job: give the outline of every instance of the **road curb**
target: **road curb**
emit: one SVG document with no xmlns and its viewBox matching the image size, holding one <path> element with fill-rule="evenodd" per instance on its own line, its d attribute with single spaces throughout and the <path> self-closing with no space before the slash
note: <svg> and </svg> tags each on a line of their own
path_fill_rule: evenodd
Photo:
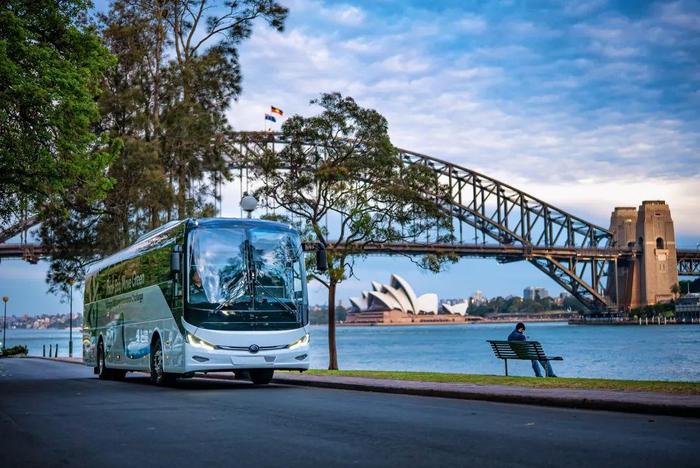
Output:
<svg viewBox="0 0 700 468">
<path fill-rule="evenodd" d="M 619 401 L 595 398 L 567 398 L 528 394 L 526 393 L 516 395 L 481 391 L 474 389 L 467 392 L 463 391 L 437 388 L 413 388 L 409 386 L 402 386 L 399 381 L 391 381 L 395 385 L 379 385 L 371 383 L 346 382 L 311 380 L 289 376 L 273 378 L 273 383 L 293 385 L 395 394 L 486 401 L 579 409 L 599 410 L 643 414 L 650 414 L 700 418 L 700 407 L 687 405 L 652 404 L 639 402 Z"/>
<path fill-rule="evenodd" d="M 24 358 L 31 359 L 38 359 L 56 362 L 61 362 L 73 364 L 83 365 L 83 361 L 76 358 L 58 357 L 58 358 L 39 356 L 27 356 Z"/>
</svg>

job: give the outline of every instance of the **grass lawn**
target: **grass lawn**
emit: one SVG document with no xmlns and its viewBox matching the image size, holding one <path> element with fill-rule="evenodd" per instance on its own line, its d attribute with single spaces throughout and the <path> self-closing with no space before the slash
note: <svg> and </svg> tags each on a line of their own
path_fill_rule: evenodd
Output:
<svg viewBox="0 0 700 468">
<path fill-rule="evenodd" d="M 387 371 L 343 370 L 338 371 L 318 370 L 308 370 L 307 374 L 316 375 L 339 376 L 400 380 L 421 381 L 447 383 L 465 383 L 487 385 L 506 385 L 541 388 L 563 388 L 632 391 L 662 392 L 667 393 L 695 395 L 700 395 L 700 382 L 651 381 L 575 378 L 558 378 L 510 377 L 491 375 L 479 375 L 421 372 Z"/>
</svg>

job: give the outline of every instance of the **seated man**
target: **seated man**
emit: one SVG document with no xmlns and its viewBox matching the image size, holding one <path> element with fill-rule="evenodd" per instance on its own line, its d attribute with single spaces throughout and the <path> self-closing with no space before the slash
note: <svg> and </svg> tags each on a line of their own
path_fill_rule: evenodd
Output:
<svg viewBox="0 0 700 468">
<path fill-rule="evenodd" d="M 540 361 L 538 365 L 538 360 L 532 360 L 532 366 L 535 373 L 536 377 L 542 377 L 540 366 L 539 364 L 543 366 L 546 372 L 546 377 L 557 377 L 554 372 L 549 361 Z M 523 322 L 519 322 L 511 333 L 508 337 L 508 341 L 525 341 L 528 339 L 524 333 L 526 327 Z"/>
</svg>

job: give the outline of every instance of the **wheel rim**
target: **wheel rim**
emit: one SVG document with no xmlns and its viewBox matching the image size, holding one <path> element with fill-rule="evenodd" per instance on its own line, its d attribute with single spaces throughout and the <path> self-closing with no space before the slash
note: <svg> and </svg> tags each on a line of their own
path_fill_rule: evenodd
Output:
<svg viewBox="0 0 700 468">
<path fill-rule="evenodd" d="M 162 359 L 162 351 L 160 348 L 155 351 L 153 359 L 153 365 L 155 374 L 158 379 L 161 379 L 163 374 Z"/>
<path fill-rule="evenodd" d="M 99 373 L 100 375 L 104 374 L 105 362 L 104 352 L 103 347 L 101 344 L 98 350 L 98 367 Z"/>
</svg>

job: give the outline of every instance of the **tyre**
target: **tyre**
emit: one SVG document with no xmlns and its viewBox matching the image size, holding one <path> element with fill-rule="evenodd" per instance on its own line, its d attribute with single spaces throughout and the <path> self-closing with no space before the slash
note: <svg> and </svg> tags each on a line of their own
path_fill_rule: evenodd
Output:
<svg viewBox="0 0 700 468">
<path fill-rule="evenodd" d="M 274 371 L 273 369 L 258 369 L 254 370 L 249 371 L 251 381 L 256 385 L 264 385 L 270 383 L 273 377 Z"/>
<path fill-rule="evenodd" d="M 164 372 L 164 363 L 163 365 L 164 355 L 161 340 L 157 337 L 152 346 L 150 356 L 150 379 L 152 383 L 161 386 L 172 384 L 175 380 L 175 375 Z"/>
<path fill-rule="evenodd" d="M 97 370 L 98 378 L 104 380 L 108 380 L 110 377 L 109 369 L 106 368 L 104 346 L 102 340 L 100 340 L 98 345 L 97 356 Z"/>
<path fill-rule="evenodd" d="M 97 356 L 97 370 L 98 378 L 104 380 L 122 380 L 126 374 L 126 370 L 116 369 L 110 369 L 106 367 L 104 347 L 103 342 L 100 340 L 98 347 Z"/>
</svg>

